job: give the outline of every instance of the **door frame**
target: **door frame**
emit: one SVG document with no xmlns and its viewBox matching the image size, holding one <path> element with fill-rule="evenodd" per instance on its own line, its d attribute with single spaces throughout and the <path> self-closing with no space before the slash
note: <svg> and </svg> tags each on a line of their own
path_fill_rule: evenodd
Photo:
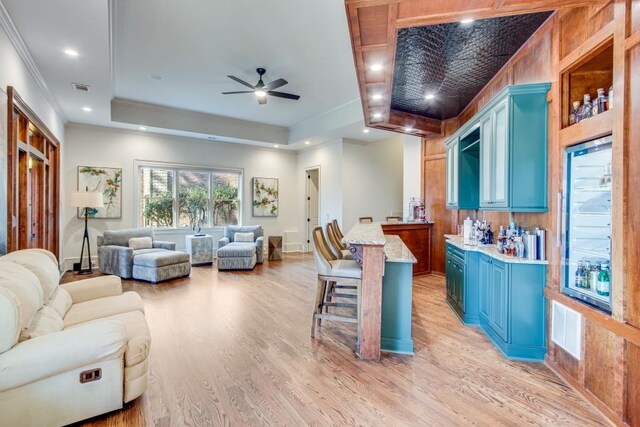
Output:
<svg viewBox="0 0 640 427">
<path fill-rule="evenodd" d="M 317 202 L 318 210 L 318 223 L 321 224 L 321 169 L 320 165 L 305 167 L 304 174 L 305 197 L 304 201 L 305 209 L 304 208 L 305 216 L 303 219 L 305 223 L 305 236 L 303 239 L 303 252 L 307 253 L 312 251 L 311 235 L 312 231 L 310 224 L 310 211 L 309 180 L 310 182 L 309 172 L 317 170 L 318 174 Z"/>
</svg>

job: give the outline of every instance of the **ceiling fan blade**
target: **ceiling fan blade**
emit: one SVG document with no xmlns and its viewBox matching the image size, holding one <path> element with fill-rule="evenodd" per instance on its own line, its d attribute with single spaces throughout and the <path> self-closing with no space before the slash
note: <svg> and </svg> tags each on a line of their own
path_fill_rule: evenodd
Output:
<svg viewBox="0 0 640 427">
<path fill-rule="evenodd" d="M 228 75 L 228 77 L 237 82 L 250 88 L 254 89 L 254 86 L 250 84 L 243 80 L 231 75 Z"/>
<path fill-rule="evenodd" d="M 222 94 L 235 94 L 250 93 L 254 93 L 254 91 L 233 91 L 231 92 L 222 92 Z"/>
<path fill-rule="evenodd" d="M 258 102 L 261 106 L 262 105 L 267 103 L 267 97 L 265 96 L 259 96 L 261 97 L 257 97 Z"/>
<path fill-rule="evenodd" d="M 294 100 L 296 100 L 300 99 L 300 96 L 292 94 L 274 91 L 268 91 L 267 94 L 273 96 Z"/>
<path fill-rule="evenodd" d="M 268 91 L 276 89 L 285 85 L 289 83 L 284 79 L 278 79 L 276 80 L 271 82 L 265 85 L 264 88 Z"/>
</svg>

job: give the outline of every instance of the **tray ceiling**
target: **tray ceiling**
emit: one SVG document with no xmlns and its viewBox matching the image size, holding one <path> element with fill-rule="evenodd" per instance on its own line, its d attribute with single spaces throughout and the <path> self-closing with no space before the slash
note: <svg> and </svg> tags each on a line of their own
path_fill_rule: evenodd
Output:
<svg viewBox="0 0 640 427">
<path fill-rule="evenodd" d="M 398 31 L 391 101 L 391 109 L 441 120 L 457 117 L 478 93 L 544 22 L 553 12 L 541 12 L 528 14 L 484 19 L 465 24 L 459 22 L 402 29 Z M 424 98 L 429 94 L 435 95 L 430 101 Z"/>
</svg>

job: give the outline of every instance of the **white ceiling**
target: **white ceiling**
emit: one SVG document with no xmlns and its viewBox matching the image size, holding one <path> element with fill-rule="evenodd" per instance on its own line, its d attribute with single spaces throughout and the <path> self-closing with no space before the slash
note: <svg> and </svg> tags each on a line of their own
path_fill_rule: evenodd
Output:
<svg viewBox="0 0 640 427">
<path fill-rule="evenodd" d="M 47 84 L 59 102 L 67 119 L 74 122 L 133 128 L 137 125 L 111 122 L 111 99 L 117 98 L 159 105 L 289 128 L 319 120 L 329 111 L 354 102 L 359 96 L 343 0 L 180 0 L 1 0 L 25 42 Z M 257 81 L 256 67 L 266 67 L 265 83 L 282 77 L 290 83 L 277 90 L 301 95 L 299 102 L 269 96 L 267 105 L 258 105 L 253 94 L 221 95 L 220 92 L 248 89 L 225 76 L 230 73 L 254 85 Z M 348 126 L 340 125 L 343 137 L 370 141 L 390 137 L 388 132 L 373 130 L 367 134 L 362 133 L 363 122 L 360 110 Z M 295 133 L 307 139 L 324 140 L 335 137 L 336 129 L 323 129 L 323 134 Z M 72 89 L 71 82 L 91 84 L 90 94 L 78 93 Z M 79 51 L 79 57 L 71 58 L 63 54 L 65 47 Z M 85 105 L 93 108 L 91 114 L 81 110 Z M 150 75 L 161 76 L 163 80 L 153 80 Z M 185 134 L 185 129 L 176 129 L 176 134 Z M 300 140 L 286 142 L 302 146 Z"/>
</svg>

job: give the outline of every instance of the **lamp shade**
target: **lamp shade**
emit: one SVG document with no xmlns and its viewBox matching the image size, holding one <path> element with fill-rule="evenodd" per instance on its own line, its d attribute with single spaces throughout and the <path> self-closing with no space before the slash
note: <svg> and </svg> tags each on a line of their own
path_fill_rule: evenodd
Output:
<svg viewBox="0 0 640 427">
<path fill-rule="evenodd" d="M 101 192 L 72 192 L 70 200 L 70 205 L 74 207 L 83 208 L 102 208 L 104 205 L 103 200 L 103 196 Z"/>
</svg>

